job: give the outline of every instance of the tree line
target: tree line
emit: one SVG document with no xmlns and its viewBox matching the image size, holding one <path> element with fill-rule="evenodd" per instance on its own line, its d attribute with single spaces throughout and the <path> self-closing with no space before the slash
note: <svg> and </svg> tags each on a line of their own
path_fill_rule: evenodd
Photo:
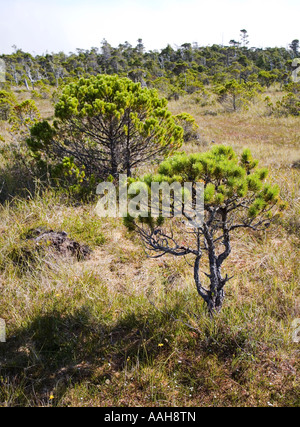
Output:
<svg viewBox="0 0 300 427">
<path fill-rule="evenodd" d="M 288 83 L 293 69 L 293 61 L 299 54 L 299 40 L 293 40 L 288 48 L 263 48 L 249 47 L 249 36 L 246 30 L 241 30 L 241 42 L 231 40 L 228 46 L 216 45 L 202 47 L 195 43 L 185 43 L 175 48 L 169 45 L 160 50 L 146 51 L 142 39 L 138 40 L 137 45 L 133 46 L 127 42 L 116 47 L 112 46 L 107 40 L 103 40 L 100 47 L 93 47 L 87 50 L 83 49 L 78 49 L 67 54 L 63 52 L 39 55 L 34 56 L 14 46 L 14 53 L 0 56 L 6 63 L 6 80 L 8 84 L 16 86 L 23 85 L 34 90 L 39 85 L 44 84 L 58 87 L 62 84 L 67 84 L 82 77 L 86 78 L 100 74 L 116 74 L 122 77 L 127 77 L 136 83 L 138 82 L 145 86 L 161 90 L 167 98 L 177 98 L 186 93 L 195 93 L 202 85 L 219 84 L 232 79 L 237 79 L 239 83 L 253 81 L 269 86 L 275 82 L 282 84 Z"/>
</svg>

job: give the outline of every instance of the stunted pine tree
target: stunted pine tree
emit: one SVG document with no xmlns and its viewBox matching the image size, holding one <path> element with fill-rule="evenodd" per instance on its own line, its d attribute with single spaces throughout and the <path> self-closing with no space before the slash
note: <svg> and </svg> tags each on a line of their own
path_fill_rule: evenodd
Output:
<svg viewBox="0 0 300 427">
<path fill-rule="evenodd" d="M 241 37 L 241 41 L 244 48 L 246 48 L 249 44 L 249 36 L 247 30 L 243 29 L 241 30 L 240 31 Z"/>
<path fill-rule="evenodd" d="M 293 53 L 296 58 L 299 52 L 299 45 L 300 47 L 299 41 L 300 40 L 297 39 L 293 40 L 289 46 Z"/>
<path fill-rule="evenodd" d="M 17 100 L 15 96 L 12 92 L 9 92 L 4 90 L 0 90 L 0 120 L 8 120 L 12 109 L 13 105 L 17 104 Z"/>
<path fill-rule="evenodd" d="M 171 216 L 167 219 L 163 217 L 162 212 L 158 215 L 151 211 L 145 216 L 145 209 L 141 209 L 141 214 L 136 217 L 128 216 L 125 220 L 125 225 L 139 234 L 145 246 L 147 253 L 155 259 L 169 254 L 177 257 L 186 256 L 194 266 L 194 278 L 197 290 L 207 305 L 210 314 L 220 311 L 223 305 L 225 294 L 225 285 L 230 279 L 228 275 L 223 273 L 223 267 L 232 250 L 232 234 L 239 229 L 258 230 L 263 230 L 269 227 L 271 223 L 286 206 L 279 198 L 279 188 L 266 182 L 268 169 L 257 169 L 258 162 L 253 159 L 249 150 L 245 150 L 239 158 L 230 146 L 216 146 L 211 151 L 188 156 L 184 154 L 175 156 L 163 162 L 160 166 L 157 175 L 148 175 L 137 183 L 137 188 L 141 189 L 141 182 L 147 187 L 150 200 L 154 190 L 153 183 L 158 184 L 191 183 L 192 193 L 196 192 L 197 183 L 202 183 L 204 187 L 204 212 L 197 212 L 196 203 L 194 213 L 184 205 L 184 196 L 178 205 L 178 191 L 176 199 L 174 188 L 170 193 L 173 197 L 170 210 Z M 203 216 L 201 223 L 193 221 L 197 217 Z M 203 280 L 199 272 L 207 268 Z M 161 195 L 161 202 L 166 199 L 166 195 Z M 180 215 L 177 214 L 180 207 Z"/>
<path fill-rule="evenodd" d="M 231 112 L 236 112 L 242 109 L 247 107 L 258 95 L 264 91 L 263 87 L 261 87 L 259 83 L 255 82 L 243 82 L 239 83 L 236 79 L 231 79 L 216 87 L 215 91 L 218 97 L 218 102 L 223 106 L 226 111 Z"/>
<path fill-rule="evenodd" d="M 96 179 L 102 179 L 111 175 L 116 178 L 119 173 L 126 173 L 131 176 L 133 169 L 142 164 L 165 157 L 181 146 L 183 138 L 183 129 L 177 125 L 173 116 L 167 108 L 167 100 L 159 98 L 156 91 L 146 89 L 126 78 L 120 78 L 116 76 L 100 75 L 87 79 L 82 79 L 65 87 L 62 95 L 55 108 L 55 114 L 56 120 L 53 127 L 46 121 L 38 124 L 31 129 L 31 137 L 28 142 L 30 149 L 38 156 L 43 156 L 55 164 L 71 157 L 78 168 L 84 168 L 87 177 L 94 175 Z"/>
</svg>

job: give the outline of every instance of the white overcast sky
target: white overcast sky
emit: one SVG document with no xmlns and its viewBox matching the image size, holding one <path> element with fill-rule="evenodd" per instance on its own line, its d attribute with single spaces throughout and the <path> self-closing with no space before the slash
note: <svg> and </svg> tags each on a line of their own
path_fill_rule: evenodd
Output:
<svg viewBox="0 0 300 427">
<path fill-rule="evenodd" d="M 300 0 L 129 0 L 0 0 L 0 54 L 12 52 L 12 46 L 16 45 L 25 51 L 36 54 L 63 51 L 68 53 L 79 48 L 87 49 L 100 46 L 104 38 L 114 47 L 127 41 L 136 47 L 138 37 L 142 39 L 147 50 L 161 49 L 170 44 L 175 47 L 187 42 L 197 42 L 200 46 L 223 43 L 227 45 L 231 39 L 239 40 L 240 30 L 246 28 L 250 37 L 250 46 L 261 47 L 286 47 L 293 39 L 300 39 Z"/>
</svg>

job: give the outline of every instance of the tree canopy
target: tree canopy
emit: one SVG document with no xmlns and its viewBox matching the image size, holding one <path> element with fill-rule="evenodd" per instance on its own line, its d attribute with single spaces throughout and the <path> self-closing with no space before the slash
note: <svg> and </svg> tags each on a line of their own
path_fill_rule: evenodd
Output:
<svg viewBox="0 0 300 427">
<path fill-rule="evenodd" d="M 131 78 L 135 82 L 140 82 L 143 86 L 154 87 L 161 86 L 161 78 L 167 79 L 163 95 L 167 97 L 177 96 L 183 93 L 191 93 L 199 90 L 200 84 L 211 84 L 222 83 L 227 80 L 238 77 L 246 82 L 254 75 L 258 75 L 260 71 L 267 71 L 275 75 L 278 82 L 285 83 L 292 70 L 291 62 L 299 53 L 299 39 L 293 40 L 288 49 L 275 47 L 260 48 L 248 47 L 248 34 L 246 30 L 241 30 L 241 42 L 230 39 L 228 46 L 215 45 L 209 46 L 200 46 L 196 43 L 185 43 L 175 49 L 169 45 L 164 49 L 152 51 L 146 51 L 140 38 L 135 47 L 126 42 L 116 47 L 112 46 L 104 39 L 100 48 L 94 47 L 88 50 L 80 49 L 67 55 L 63 52 L 34 56 L 21 50 L 16 47 L 14 53 L 10 55 L 0 55 L 6 65 L 6 80 L 8 84 L 31 86 L 36 89 L 39 84 L 45 83 L 57 87 L 82 77 L 86 78 L 100 74 L 118 75 Z"/>
<path fill-rule="evenodd" d="M 167 100 L 160 98 L 155 90 L 149 90 L 126 78 L 120 78 L 116 76 L 100 75 L 87 79 L 81 79 L 77 82 L 66 86 L 55 108 L 55 115 L 56 119 L 53 126 L 46 121 L 39 123 L 31 129 L 31 137 L 27 142 L 34 154 L 40 156 L 44 155 L 54 163 L 60 162 L 67 158 L 72 158 L 77 167 L 83 167 L 88 178 L 93 175 L 98 179 L 103 179 L 111 175 L 116 178 L 119 173 L 126 173 L 131 176 L 133 169 L 142 164 L 163 158 L 181 146 L 183 139 L 183 130 L 167 108 Z"/>
<path fill-rule="evenodd" d="M 166 183 L 191 183 L 193 197 L 196 183 L 202 183 L 204 190 L 204 210 L 202 224 L 195 224 L 193 215 L 197 214 L 185 209 L 184 202 L 180 203 L 181 217 L 172 214 L 170 219 L 166 219 L 161 215 L 157 217 L 150 211 L 148 216 L 140 215 L 136 218 L 129 216 L 125 219 L 125 223 L 129 229 L 136 230 L 141 237 L 150 256 L 159 257 L 168 254 L 176 256 L 190 256 L 194 258 L 194 277 L 197 289 L 199 294 L 207 304 L 210 313 L 220 310 L 223 304 L 225 293 L 224 287 L 230 278 L 222 274 L 222 266 L 231 253 L 231 236 L 234 231 L 239 229 L 262 230 L 268 227 L 286 206 L 280 199 L 278 187 L 266 182 L 268 170 L 264 168 L 258 169 L 258 162 L 254 160 L 249 150 L 245 149 L 239 157 L 230 146 L 216 146 L 208 152 L 189 155 L 183 154 L 175 156 L 163 162 L 160 166 L 157 175 L 149 175 L 141 179 L 151 194 L 153 182 Z M 205 274 L 208 279 L 208 287 L 203 283 L 200 277 L 200 265 L 206 257 L 208 265 L 208 270 Z M 173 205 L 171 212 L 178 211 L 178 206 Z"/>
</svg>

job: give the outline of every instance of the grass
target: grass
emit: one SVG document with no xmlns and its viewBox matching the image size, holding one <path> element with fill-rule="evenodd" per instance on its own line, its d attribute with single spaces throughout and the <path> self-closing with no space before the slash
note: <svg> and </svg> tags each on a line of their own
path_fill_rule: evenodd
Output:
<svg viewBox="0 0 300 427">
<path fill-rule="evenodd" d="M 284 198 L 289 202 L 289 208 L 282 219 L 266 233 L 239 232 L 234 236 L 233 251 L 224 268 L 235 277 L 227 284 L 227 296 L 222 313 L 212 321 L 207 317 L 204 305 L 197 295 L 191 269 L 184 260 L 167 257 L 157 260 L 147 258 L 137 237 L 127 232 L 119 219 L 99 219 L 95 214 L 93 204 L 74 206 L 61 196 L 49 191 L 41 191 L 31 197 L 18 197 L 0 207 L 0 317 L 5 319 L 7 327 L 7 343 L 0 343 L 0 406 L 76 406 L 160 407 L 239 406 L 300 406 L 299 373 L 299 344 L 292 342 L 292 321 L 299 317 L 299 195 L 300 173 L 295 164 L 300 158 L 299 146 L 300 122 L 295 118 L 275 118 L 264 116 L 262 103 L 245 112 L 233 114 L 224 113 L 217 105 L 201 106 L 188 97 L 169 104 L 174 113 L 186 111 L 193 115 L 200 127 L 201 141 L 190 143 L 184 148 L 189 152 L 207 149 L 211 142 L 231 144 L 238 152 L 248 146 L 261 163 L 269 167 L 271 180 L 279 184 Z M 24 237 L 29 230 L 40 226 L 68 233 L 71 238 L 91 247 L 93 251 L 89 259 L 79 262 L 71 258 L 62 258 L 54 253 L 39 253 L 26 248 Z M 24 251 L 24 246 L 30 254 L 21 264 L 11 255 Z M 45 100 L 36 100 L 43 103 L 44 115 L 51 116 L 51 109 Z M 206 114 L 208 108 L 218 114 Z"/>
</svg>

